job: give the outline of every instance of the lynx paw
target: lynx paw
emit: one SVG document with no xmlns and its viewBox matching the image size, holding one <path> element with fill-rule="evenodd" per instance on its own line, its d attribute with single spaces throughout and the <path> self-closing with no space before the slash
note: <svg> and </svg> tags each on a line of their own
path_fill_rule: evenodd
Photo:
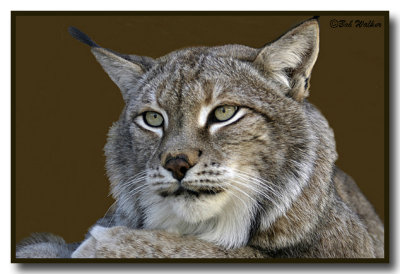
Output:
<svg viewBox="0 0 400 274">
<path fill-rule="evenodd" d="M 136 230 L 120 226 L 109 228 L 105 228 L 100 226 L 96 226 L 90 231 L 91 237 L 84 241 L 80 246 L 72 255 L 73 258 L 260 258 L 264 256 L 258 251 L 249 247 L 226 250 L 212 243 L 206 242 L 197 238 L 189 236 L 183 236 L 162 231 Z"/>
<path fill-rule="evenodd" d="M 194 246 L 187 245 L 187 240 L 180 236 L 161 231 L 135 230 L 120 226 L 108 228 L 96 226 L 90 231 L 91 237 L 84 241 L 72 255 L 73 258 L 157 258 L 196 257 L 208 254 L 211 256 L 209 247 L 205 248 L 205 254 L 199 254 L 198 249 L 194 250 Z M 196 239 L 187 238 L 192 241 L 194 240 L 207 245 L 211 245 Z M 213 245 L 212 246 L 216 251 L 220 249 Z"/>
</svg>

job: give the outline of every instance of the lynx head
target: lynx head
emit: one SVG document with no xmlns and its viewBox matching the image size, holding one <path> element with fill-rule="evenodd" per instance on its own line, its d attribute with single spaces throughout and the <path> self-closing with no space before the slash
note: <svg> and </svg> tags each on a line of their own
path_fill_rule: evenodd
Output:
<svg viewBox="0 0 400 274">
<path fill-rule="evenodd" d="M 176 51 L 157 59 L 132 55 L 123 55 L 99 46 L 76 29 L 69 29 L 73 36 L 91 46 L 92 53 L 104 69 L 121 90 L 125 105 L 119 120 L 111 127 L 105 149 L 112 194 L 117 201 L 117 212 L 127 225 L 151 229 L 163 229 L 184 234 L 195 234 L 202 238 L 227 247 L 236 247 L 246 243 L 255 229 L 266 228 L 285 212 L 310 179 L 316 156 L 317 136 L 314 129 L 316 124 L 310 117 L 311 108 L 305 99 L 308 95 L 310 74 L 317 57 L 319 45 L 319 27 L 316 18 L 302 23 L 260 50 L 239 45 L 188 48 Z"/>
</svg>

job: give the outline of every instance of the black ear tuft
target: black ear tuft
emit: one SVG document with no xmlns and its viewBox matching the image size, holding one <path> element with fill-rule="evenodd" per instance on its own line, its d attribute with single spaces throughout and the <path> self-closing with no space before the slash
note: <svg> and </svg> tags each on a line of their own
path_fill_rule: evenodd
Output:
<svg viewBox="0 0 400 274">
<path fill-rule="evenodd" d="M 84 43 L 90 46 L 91 47 L 99 47 L 93 40 L 84 33 L 78 29 L 74 27 L 70 26 L 68 29 L 68 30 L 72 37 L 73 37 L 79 41 Z"/>
</svg>

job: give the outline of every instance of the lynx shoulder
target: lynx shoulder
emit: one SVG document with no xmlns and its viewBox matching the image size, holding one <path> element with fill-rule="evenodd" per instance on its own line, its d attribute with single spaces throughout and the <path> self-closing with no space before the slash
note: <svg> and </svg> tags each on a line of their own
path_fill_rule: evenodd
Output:
<svg viewBox="0 0 400 274">
<path fill-rule="evenodd" d="M 88 237 L 74 253 L 73 257 L 244 257 L 253 258 L 267 257 L 294 258 L 366 258 L 383 257 L 383 226 L 373 208 L 350 177 L 335 166 L 337 155 L 333 131 L 324 117 L 307 99 L 309 95 L 311 71 L 317 59 L 319 48 L 319 21 L 313 18 L 298 25 L 276 40 L 259 49 L 238 45 L 229 45 L 213 47 L 197 47 L 178 50 L 157 59 L 147 57 L 120 54 L 102 47 L 74 27 L 70 29 L 72 36 L 89 45 L 96 59 L 122 92 L 125 105 L 119 120 L 111 127 L 105 148 L 107 173 L 111 183 L 111 192 L 116 202 L 109 214 L 99 221 Z"/>
</svg>

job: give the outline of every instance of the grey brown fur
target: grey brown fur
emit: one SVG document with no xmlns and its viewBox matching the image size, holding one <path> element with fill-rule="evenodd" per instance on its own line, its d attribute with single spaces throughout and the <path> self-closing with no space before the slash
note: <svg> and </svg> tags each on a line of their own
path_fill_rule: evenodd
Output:
<svg viewBox="0 0 400 274">
<path fill-rule="evenodd" d="M 383 226 L 373 208 L 350 177 L 334 165 L 337 157 L 333 132 L 324 117 L 306 98 L 309 94 L 311 70 L 317 58 L 319 47 L 319 28 L 317 19 L 310 19 L 297 26 L 275 41 L 260 49 L 234 45 L 182 49 L 156 59 L 131 55 L 122 55 L 100 47 L 85 35 L 74 29 L 70 32 L 78 39 L 92 46 L 92 53 L 121 91 L 126 104 L 118 121 L 111 127 L 105 149 L 107 171 L 111 184 L 111 191 L 116 202 L 105 217 L 91 230 L 89 235 L 71 257 L 128 257 L 175 258 L 179 257 L 252 258 L 368 258 L 383 257 Z M 39 257 L 38 241 L 17 248 L 17 257 Z M 237 111 L 226 121 L 216 120 L 215 109 L 221 106 L 234 106 Z M 161 127 L 150 126 L 144 112 L 155 111 L 164 118 Z M 49 244 L 45 254 L 49 257 L 58 257 L 57 248 Z M 57 241 L 60 245 L 64 245 L 70 254 L 67 244 Z"/>
</svg>

